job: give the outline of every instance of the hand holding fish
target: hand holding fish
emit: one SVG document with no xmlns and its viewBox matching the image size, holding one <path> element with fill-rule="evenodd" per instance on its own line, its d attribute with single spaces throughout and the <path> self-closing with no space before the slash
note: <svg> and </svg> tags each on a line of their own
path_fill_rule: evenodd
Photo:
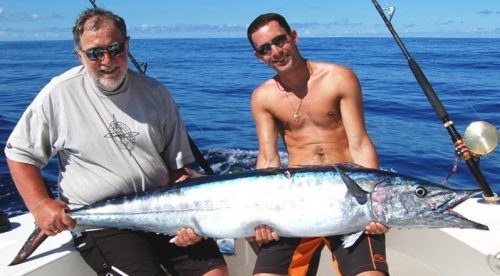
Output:
<svg viewBox="0 0 500 276">
<path fill-rule="evenodd" d="M 371 221 L 365 228 L 365 234 L 375 235 L 379 234 L 383 234 L 387 233 L 390 229 L 390 227 L 384 225 L 378 222 Z"/>
<path fill-rule="evenodd" d="M 190 228 L 182 228 L 178 230 L 177 235 L 170 241 L 181 247 L 186 247 L 194 244 L 198 242 L 202 239 L 202 237 L 198 235 Z"/>
<path fill-rule="evenodd" d="M 61 201 L 48 198 L 46 198 L 39 201 L 36 206 L 32 211 L 36 224 L 40 227 L 43 232 L 49 236 L 53 236 L 65 230 L 75 227 L 75 221 L 64 211 L 68 209 L 67 204 Z"/>
<path fill-rule="evenodd" d="M 258 245 L 266 244 L 272 241 L 276 241 L 279 240 L 279 236 L 277 232 L 273 231 L 272 228 L 269 227 L 265 225 L 258 225 L 255 229 L 255 236 L 253 237 L 248 237 L 247 240 L 250 241 L 255 241 Z"/>
<path fill-rule="evenodd" d="M 249 241 L 254 241 L 260 245 L 269 243 L 270 242 L 279 240 L 279 236 L 277 232 L 273 231 L 273 229 L 265 225 L 260 225 L 255 228 L 255 237 L 250 237 L 246 239 Z M 387 233 L 390 229 L 390 227 L 386 226 L 381 223 L 372 221 L 365 226 L 365 234 L 375 235 Z"/>
</svg>

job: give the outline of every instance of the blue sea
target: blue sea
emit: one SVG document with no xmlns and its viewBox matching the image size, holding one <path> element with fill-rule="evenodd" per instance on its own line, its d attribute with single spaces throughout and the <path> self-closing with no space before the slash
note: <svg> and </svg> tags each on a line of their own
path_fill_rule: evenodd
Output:
<svg viewBox="0 0 500 276">
<path fill-rule="evenodd" d="M 257 60 L 245 38 L 201 39 L 131 40 L 131 51 L 136 60 L 148 64 L 146 74 L 156 78 L 168 87 L 179 106 L 190 135 L 217 174 L 253 169 L 257 151 L 257 143 L 253 121 L 250 110 L 250 96 L 254 88 L 274 74 L 266 65 Z M 412 75 L 406 60 L 392 38 L 307 38 L 301 38 L 299 46 L 306 59 L 335 62 L 350 67 L 357 73 L 363 88 L 367 128 L 376 146 L 382 167 L 440 183 L 450 174 L 456 159 L 451 139 Z M 500 127 L 500 39 L 411 38 L 402 40 L 430 81 L 459 132 L 463 133 L 468 124 L 477 120 L 485 120 Z M 8 171 L 3 150 L 9 135 L 25 108 L 45 84 L 53 77 L 78 64 L 71 41 L 0 42 L 0 208 L 12 216 L 26 212 Z M 495 152 L 481 159 L 480 168 L 494 191 L 500 194 L 500 153 Z M 465 163 L 461 160 L 457 169 L 447 184 L 454 187 L 473 188 L 477 186 Z M 42 172 L 54 190 L 58 172 L 57 164 L 54 159 Z M 281 146 L 286 163 L 286 156 Z"/>
</svg>

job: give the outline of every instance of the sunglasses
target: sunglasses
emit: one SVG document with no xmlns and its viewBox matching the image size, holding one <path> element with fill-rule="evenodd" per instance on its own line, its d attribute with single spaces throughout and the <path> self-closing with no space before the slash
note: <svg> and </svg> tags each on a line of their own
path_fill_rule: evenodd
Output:
<svg viewBox="0 0 500 276">
<path fill-rule="evenodd" d="M 115 42 L 105 48 L 101 47 L 97 47 L 91 48 L 84 50 L 80 48 L 81 51 L 85 53 L 89 60 L 93 61 L 102 60 L 105 52 L 109 52 L 107 53 L 112 57 L 114 57 L 119 56 L 123 54 L 125 48 L 125 44 L 123 43 Z"/>
<path fill-rule="evenodd" d="M 274 45 L 281 48 L 282 47 L 288 42 L 288 34 L 283 34 L 275 37 L 268 43 L 266 43 L 260 46 L 257 50 L 255 51 L 261 55 L 267 55 L 271 53 L 272 49 L 272 45 Z"/>
</svg>

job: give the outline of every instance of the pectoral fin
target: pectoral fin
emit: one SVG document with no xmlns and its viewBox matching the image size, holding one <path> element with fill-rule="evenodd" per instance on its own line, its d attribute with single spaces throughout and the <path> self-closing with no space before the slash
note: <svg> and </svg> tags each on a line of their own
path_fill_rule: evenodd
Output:
<svg viewBox="0 0 500 276">
<path fill-rule="evenodd" d="M 337 166 L 333 166 L 339 174 L 343 181 L 345 183 L 348 190 L 355 198 L 358 203 L 362 205 L 366 203 L 368 199 L 368 193 L 365 191 L 351 178 L 341 169 Z"/>
<path fill-rule="evenodd" d="M 352 246 L 360 237 L 363 233 L 363 231 L 362 231 L 351 234 L 342 236 L 342 243 L 344 248 L 348 248 Z"/>
</svg>

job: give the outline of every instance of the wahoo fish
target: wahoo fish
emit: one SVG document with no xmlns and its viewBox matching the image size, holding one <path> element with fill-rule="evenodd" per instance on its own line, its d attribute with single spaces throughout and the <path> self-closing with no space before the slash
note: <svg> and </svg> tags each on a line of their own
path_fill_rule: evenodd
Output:
<svg viewBox="0 0 500 276">
<path fill-rule="evenodd" d="M 470 228 L 488 230 L 487 226 L 470 220 L 450 210 L 464 201 L 479 194 L 480 190 L 460 190 L 390 171 L 364 168 L 351 164 L 339 164 L 332 166 L 310 166 L 297 168 L 257 170 L 226 175 L 206 176 L 194 178 L 170 188 L 160 188 L 144 193 L 106 200 L 86 207 L 69 211 L 70 216 L 75 219 L 78 225 L 138 230 L 174 235 L 180 227 L 192 228 L 199 236 L 219 238 L 236 238 L 254 236 L 255 227 L 262 224 L 268 225 L 283 237 L 310 237 L 336 235 L 343 235 L 347 236 L 344 246 L 351 246 L 370 221 L 376 221 L 391 227 L 402 228 Z"/>
</svg>

